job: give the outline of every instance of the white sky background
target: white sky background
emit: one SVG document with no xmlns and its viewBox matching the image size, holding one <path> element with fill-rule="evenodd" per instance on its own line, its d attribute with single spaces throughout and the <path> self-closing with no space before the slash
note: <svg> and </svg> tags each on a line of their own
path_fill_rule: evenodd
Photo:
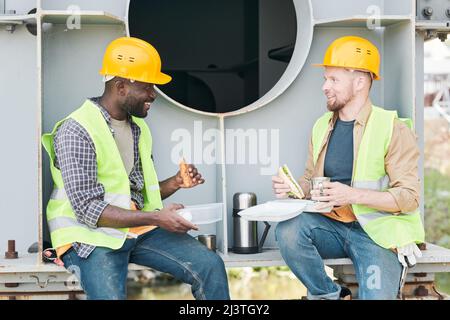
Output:
<svg viewBox="0 0 450 320">
<path fill-rule="evenodd" d="M 439 39 L 433 39 L 435 40 L 426 41 L 424 45 L 424 71 L 425 75 L 424 92 L 426 94 L 436 93 L 444 87 L 449 88 L 450 86 L 450 39 L 442 43 Z"/>
<path fill-rule="evenodd" d="M 424 48 L 425 52 L 424 57 L 425 55 L 424 68 L 425 74 L 450 74 L 450 39 L 445 42 L 441 42 L 439 39 L 436 39 L 425 42 Z"/>
</svg>

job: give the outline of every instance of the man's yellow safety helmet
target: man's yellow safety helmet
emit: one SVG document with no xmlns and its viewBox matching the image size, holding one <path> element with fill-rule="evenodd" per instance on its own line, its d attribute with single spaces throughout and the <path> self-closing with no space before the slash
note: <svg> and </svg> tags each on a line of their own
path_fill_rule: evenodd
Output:
<svg viewBox="0 0 450 320">
<path fill-rule="evenodd" d="M 112 41 L 108 46 L 104 54 L 102 68 L 100 71 L 100 75 L 116 76 L 128 79 L 147 83 L 158 84 L 165 84 L 171 81 L 171 77 L 161 72 L 161 59 L 156 49 L 147 42 L 137 38 L 131 37 L 122 37 Z"/>
<path fill-rule="evenodd" d="M 354 36 L 344 36 L 333 41 L 326 51 L 323 62 L 322 64 L 315 64 L 315 66 L 336 67 L 341 67 L 371 72 L 374 80 L 379 80 L 380 55 L 376 46 L 366 39 Z"/>
</svg>

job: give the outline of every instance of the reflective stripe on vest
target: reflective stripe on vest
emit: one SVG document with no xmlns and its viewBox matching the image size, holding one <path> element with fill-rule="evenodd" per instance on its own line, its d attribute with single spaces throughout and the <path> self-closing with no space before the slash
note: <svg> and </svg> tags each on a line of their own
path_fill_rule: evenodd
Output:
<svg viewBox="0 0 450 320">
<path fill-rule="evenodd" d="M 386 174 L 385 176 L 376 181 L 355 181 L 351 184 L 354 188 L 365 189 L 380 191 L 386 190 L 388 188 L 390 180 L 388 176 Z"/>
<path fill-rule="evenodd" d="M 389 185 L 390 181 L 389 177 L 386 174 L 385 176 L 376 181 L 354 181 L 352 185 L 353 187 L 361 189 L 368 189 L 376 191 L 383 191 L 387 189 Z M 359 214 L 357 217 L 359 223 L 364 227 L 368 223 L 377 219 L 391 216 L 394 214 L 387 212 L 376 211 L 374 212 Z M 413 212 L 403 213 L 398 214 L 398 216 L 412 214 Z"/>
<path fill-rule="evenodd" d="M 96 229 L 90 228 L 84 224 L 79 223 L 77 220 L 70 217 L 58 217 L 48 221 L 48 225 L 51 231 L 53 232 L 59 229 L 74 227 L 83 228 L 92 232 L 98 232 L 118 239 L 122 239 L 127 234 L 117 229 L 104 227 L 94 228 Z"/>
<path fill-rule="evenodd" d="M 130 195 L 123 195 L 119 194 L 105 193 L 104 197 L 104 201 L 107 202 L 112 205 L 123 208 L 130 208 L 130 205 L 131 199 Z M 64 188 L 55 188 L 52 192 L 50 199 L 55 200 L 68 200 L 68 198 Z M 149 187 L 149 190 L 154 191 L 155 191 L 160 189 L 159 185 L 153 185 Z"/>
<path fill-rule="evenodd" d="M 131 199 L 130 195 L 113 194 L 109 193 L 105 193 L 104 197 L 104 201 L 110 204 L 118 207 L 123 208 L 129 209 L 131 204 L 130 203 Z M 66 193 L 64 189 L 54 189 L 51 195 L 50 199 L 55 200 L 68 200 L 67 194 Z"/>
</svg>

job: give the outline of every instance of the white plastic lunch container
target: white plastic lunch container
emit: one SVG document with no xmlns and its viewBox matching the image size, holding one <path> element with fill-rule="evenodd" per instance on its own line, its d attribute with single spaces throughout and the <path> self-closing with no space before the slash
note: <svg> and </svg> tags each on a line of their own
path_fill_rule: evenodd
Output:
<svg viewBox="0 0 450 320">
<path fill-rule="evenodd" d="M 223 203 L 210 203 L 208 204 L 194 205 L 190 206 L 186 206 L 183 209 L 177 210 L 177 213 L 187 220 L 191 221 L 192 223 L 197 225 L 208 224 L 214 223 L 222 220 Z"/>
</svg>

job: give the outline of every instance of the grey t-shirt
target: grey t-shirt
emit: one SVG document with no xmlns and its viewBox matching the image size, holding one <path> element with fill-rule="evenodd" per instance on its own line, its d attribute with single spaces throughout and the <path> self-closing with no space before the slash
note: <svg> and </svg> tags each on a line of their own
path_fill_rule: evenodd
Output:
<svg viewBox="0 0 450 320">
<path fill-rule="evenodd" d="M 332 182 L 338 182 L 349 185 L 351 184 L 353 165 L 353 135 L 354 121 L 344 121 L 337 119 L 329 141 L 325 158 L 324 169 L 324 175 L 330 178 Z"/>
<path fill-rule="evenodd" d="M 114 131 L 114 138 L 118 148 L 124 165 L 127 173 L 129 175 L 134 165 L 134 152 L 133 137 L 130 123 L 126 120 L 121 121 L 111 118 L 111 126 Z"/>
</svg>

